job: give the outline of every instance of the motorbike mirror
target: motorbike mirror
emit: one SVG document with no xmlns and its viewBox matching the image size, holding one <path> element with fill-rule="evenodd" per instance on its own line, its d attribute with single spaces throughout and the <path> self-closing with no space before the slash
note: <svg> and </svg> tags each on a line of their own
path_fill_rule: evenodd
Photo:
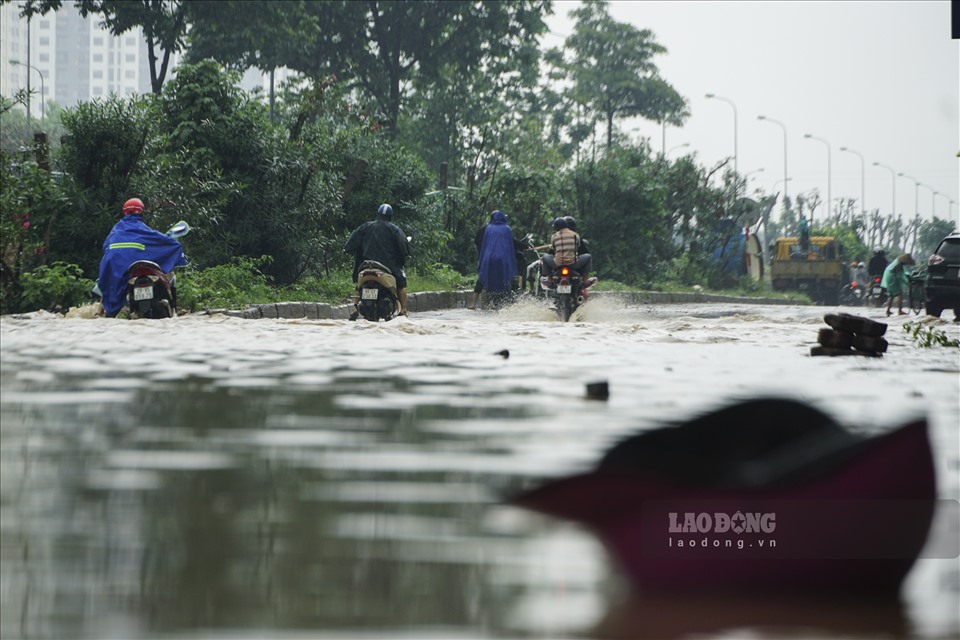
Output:
<svg viewBox="0 0 960 640">
<path fill-rule="evenodd" d="M 190 227 L 187 222 L 181 220 L 178 222 L 165 233 L 172 238 L 178 238 L 187 235 L 190 231 Z"/>
</svg>

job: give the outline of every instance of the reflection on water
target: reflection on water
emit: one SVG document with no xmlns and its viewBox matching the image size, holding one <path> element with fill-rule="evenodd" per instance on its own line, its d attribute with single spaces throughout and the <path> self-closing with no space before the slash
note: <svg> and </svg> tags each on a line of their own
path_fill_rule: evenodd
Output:
<svg viewBox="0 0 960 640">
<path fill-rule="evenodd" d="M 496 313 L 444 312 L 377 325 L 336 321 L 241 321 L 216 317 L 147 322 L 3 318 L 0 381 L 0 531 L 2 535 L 2 634 L 3 638 L 316 637 L 374 634 L 378 637 L 640 637 L 672 637 L 742 628 L 810 627 L 860 637 L 914 633 L 934 637 L 955 634 L 956 563 L 926 561 L 907 592 L 909 615 L 875 616 L 855 607 L 846 625 L 825 606 L 802 607 L 796 603 L 747 608 L 705 601 L 631 599 L 594 538 L 568 525 L 503 506 L 500 497 L 528 483 L 590 465 L 606 446 L 627 431 L 696 410 L 721 398 L 803 383 L 806 395 L 847 419 L 872 410 L 885 417 L 897 410 L 867 397 L 837 411 L 829 386 L 804 370 L 790 375 L 782 360 L 797 357 L 796 328 L 816 334 L 809 321 L 817 311 L 718 310 L 659 316 L 647 309 L 586 305 L 572 324 L 559 323 L 541 308 L 515 308 Z M 957 460 L 946 425 L 956 424 L 955 381 L 928 371 L 925 384 L 939 385 L 947 396 L 932 402 L 932 422 Z M 891 358 L 875 364 L 850 363 L 843 375 L 872 381 L 882 396 L 903 380 Z M 610 379 L 612 396 L 606 404 L 584 399 L 583 384 L 593 379 Z M 957 466 L 945 484 L 956 498 Z"/>
</svg>

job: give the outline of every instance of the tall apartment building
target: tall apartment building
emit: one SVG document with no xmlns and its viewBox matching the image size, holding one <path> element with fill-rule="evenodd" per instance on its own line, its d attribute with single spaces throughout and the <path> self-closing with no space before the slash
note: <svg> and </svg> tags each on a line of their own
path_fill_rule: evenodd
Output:
<svg viewBox="0 0 960 640">
<path fill-rule="evenodd" d="M 65 2 L 58 11 L 35 17 L 28 21 L 19 17 L 23 2 L 13 2 L 0 5 L 0 94 L 9 98 L 18 90 L 30 87 L 32 94 L 30 106 L 32 118 L 40 119 L 41 104 L 52 100 L 61 107 L 70 108 L 81 102 L 116 94 L 122 96 L 151 92 L 149 63 L 146 43 L 139 27 L 116 37 L 99 25 L 100 18 L 94 15 L 83 19 L 72 2 Z M 270 77 L 257 69 L 248 69 L 240 82 L 245 91 L 260 87 L 268 94 Z M 296 74 L 286 69 L 277 69 L 275 80 L 277 87 L 285 79 Z M 167 81 L 172 77 L 182 56 L 174 53 L 167 72 Z M 9 60 L 17 60 L 24 64 L 11 64 Z"/>
<path fill-rule="evenodd" d="M 133 29 L 116 37 L 99 25 L 100 20 L 97 16 L 82 17 L 72 3 L 66 3 L 57 11 L 34 17 L 29 21 L 19 17 L 20 3 L 9 3 L 0 7 L 1 60 L 4 67 L 0 75 L 0 93 L 9 97 L 20 89 L 29 85 L 32 92 L 31 115 L 39 118 L 42 104 L 51 99 L 63 107 L 72 107 L 80 102 L 115 94 L 122 96 L 151 91 L 146 43 L 140 29 Z M 11 58 L 25 64 L 10 63 Z"/>
</svg>

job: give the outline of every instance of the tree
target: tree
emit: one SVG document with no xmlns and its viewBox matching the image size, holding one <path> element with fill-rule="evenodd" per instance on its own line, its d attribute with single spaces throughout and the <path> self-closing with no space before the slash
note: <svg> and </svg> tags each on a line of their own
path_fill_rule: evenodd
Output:
<svg viewBox="0 0 960 640">
<path fill-rule="evenodd" d="M 656 40 L 653 32 L 647 29 L 640 30 L 628 24 L 617 22 L 609 15 L 606 2 L 587 3 L 570 13 L 577 20 L 573 33 L 565 42 L 565 48 L 571 52 L 573 59 L 567 63 L 561 55 L 553 54 L 554 63 L 559 63 L 573 84 L 572 90 L 575 100 L 589 107 L 606 122 L 608 151 L 613 143 L 613 126 L 615 118 L 640 116 L 660 123 L 666 122 L 680 127 L 689 115 L 686 102 L 673 87 L 659 76 L 659 71 L 652 58 L 667 52 Z"/>
<path fill-rule="evenodd" d="M 154 93 L 160 93 L 166 76 L 172 54 L 184 48 L 187 25 L 187 4 L 182 0 L 78 0 L 74 3 L 84 18 L 92 14 L 100 15 L 103 26 L 116 36 L 138 27 L 142 28 L 146 43 L 151 76 L 151 88 Z M 58 10 L 63 4 L 62 0 L 26 0 L 20 16 L 28 17 Z"/>
</svg>

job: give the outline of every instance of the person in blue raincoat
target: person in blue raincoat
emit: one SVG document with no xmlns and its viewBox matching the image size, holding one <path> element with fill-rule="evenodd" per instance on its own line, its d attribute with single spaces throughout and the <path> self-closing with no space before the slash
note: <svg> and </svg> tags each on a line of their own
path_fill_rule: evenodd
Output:
<svg viewBox="0 0 960 640">
<path fill-rule="evenodd" d="M 103 243 L 103 255 L 100 264 L 97 284 L 101 293 L 105 314 L 109 317 L 115 317 L 126 303 L 127 271 L 130 265 L 139 260 L 148 260 L 157 263 L 164 273 L 171 273 L 175 267 L 187 264 L 182 247 L 179 241 L 149 227 L 143 220 L 144 204 L 139 198 L 132 198 L 123 203 L 123 217 L 114 226 Z"/>
<path fill-rule="evenodd" d="M 485 226 L 479 250 L 478 279 L 468 309 L 475 309 L 479 295 L 484 289 L 491 293 L 500 293 L 510 291 L 512 283 L 517 274 L 516 248 L 511 229 L 507 222 L 507 217 L 503 211 L 497 210 L 492 213 L 490 223 Z"/>
</svg>

